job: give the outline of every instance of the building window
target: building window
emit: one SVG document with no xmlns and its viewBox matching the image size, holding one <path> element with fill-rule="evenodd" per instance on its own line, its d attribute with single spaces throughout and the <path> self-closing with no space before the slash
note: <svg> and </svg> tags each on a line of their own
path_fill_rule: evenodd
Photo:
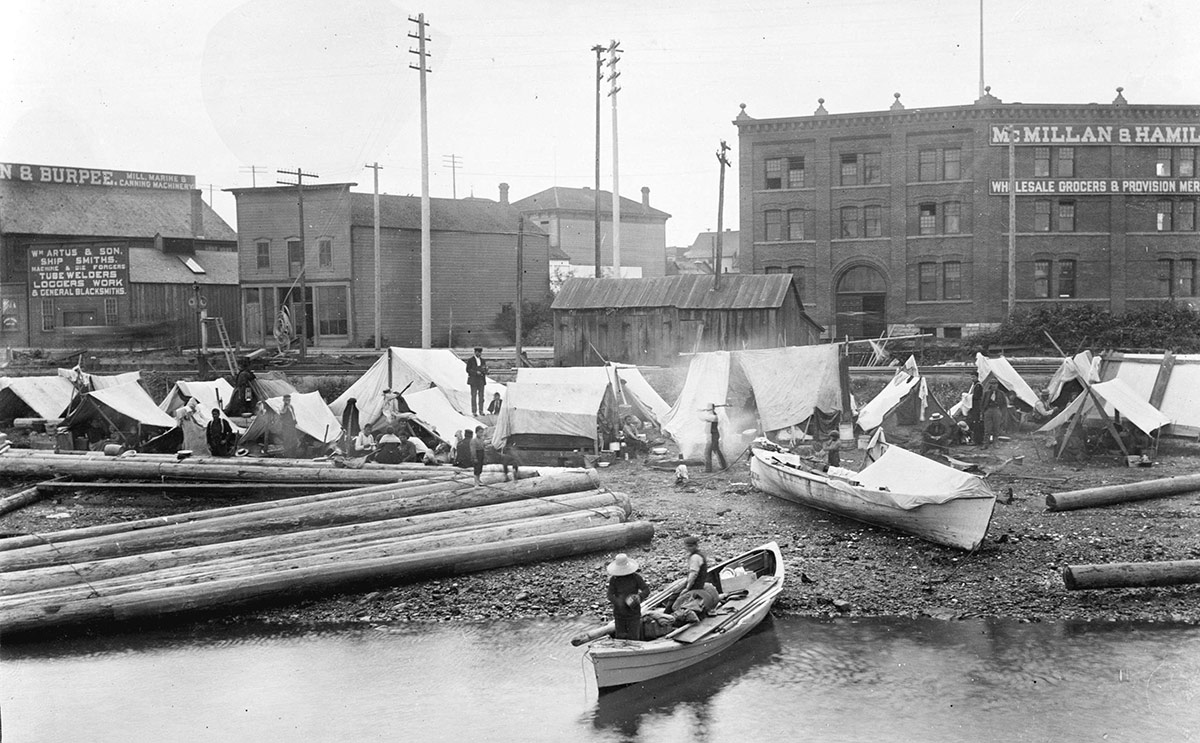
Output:
<svg viewBox="0 0 1200 743">
<path fill-rule="evenodd" d="M 1058 203 L 1058 221 L 1057 230 L 1060 232 L 1073 232 L 1075 229 L 1075 202 L 1064 201 Z"/>
<path fill-rule="evenodd" d="M 921 150 L 918 155 L 919 159 L 919 164 L 918 181 L 933 181 L 937 180 L 937 150 Z"/>
<path fill-rule="evenodd" d="M 943 232 L 946 234 L 959 234 L 961 231 L 961 202 L 948 202 L 943 205 Z"/>
<path fill-rule="evenodd" d="M 924 235 L 931 235 L 936 233 L 937 222 L 936 205 L 931 203 L 919 204 L 919 234 Z"/>
<path fill-rule="evenodd" d="M 1076 261 L 1072 260 L 1063 260 L 1058 262 L 1058 297 L 1063 298 L 1073 298 L 1077 296 L 1076 285 Z"/>
<path fill-rule="evenodd" d="M 56 326 L 56 315 L 54 301 L 51 299 L 43 299 L 41 303 L 42 319 L 42 331 L 53 331 Z"/>
<path fill-rule="evenodd" d="M 781 210 L 767 210 L 764 212 L 765 222 L 765 241 L 778 241 L 782 239 L 782 214 Z"/>
<path fill-rule="evenodd" d="M 1156 154 L 1155 175 L 1165 177 L 1171 176 L 1172 172 L 1172 150 L 1168 147 L 1159 147 Z"/>
<path fill-rule="evenodd" d="M 805 185 L 805 160 L 803 156 L 788 158 L 788 171 L 787 188 L 803 188 Z"/>
<path fill-rule="evenodd" d="M 270 268 L 270 244 L 268 240 L 260 240 L 255 242 L 256 254 L 256 267 L 261 270 Z"/>
<path fill-rule="evenodd" d="M 869 205 L 864 207 L 864 233 L 865 237 L 878 237 L 882 236 L 882 211 L 880 206 L 876 205 Z"/>
<path fill-rule="evenodd" d="M 863 155 L 863 184 L 878 184 L 882 182 L 882 160 L 881 153 L 867 153 Z"/>
<path fill-rule="evenodd" d="M 961 150 L 957 148 L 945 149 L 943 154 L 944 180 L 959 180 L 961 177 Z"/>
<path fill-rule="evenodd" d="M 319 267 L 324 268 L 328 268 L 332 267 L 332 240 L 328 238 L 323 238 L 318 241 L 318 259 Z"/>
<path fill-rule="evenodd" d="M 289 265 L 289 271 L 291 276 L 298 276 L 304 265 L 304 258 L 302 246 L 299 239 L 287 239 L 287 250 Z"/>
<path fill-rule="evenodd" d="M 113 297 L 106 297 L 104 300 L 105 325 L 113 326 L 118 324 L 118 305 L 117 298 Z"/>
<path fill-rule="evenodd" d="M 1195 287 L 1196 259 L 1182 259 L 1178 261 L 1175 279 L 1176 296 L 1185 297 L 1192 297 L 1196 296 Z"/>
<path fill-rule="evenodd" d="M 943 328 L 943 337 L 949 339 L 958 339 L 962 338 L 962 327 L 952 327 L 948 326 Z"/>
<path fill-rule="evenodd" d="M 1075 151 L 1073 147 L 1059 147 L 1057 151 L 1057 163 L 1058 169 L 1057 176 L 1061 178 L 1067 178 L 1074 177 L 1075 173 Z"/>
<path fill-rule="evenodd" d="M 1196 202 L 1187 200 L 1178 202 L 1176 208 L 1175 231 L 1195 231 L 1195 220 Z"/>
<path fill-rule="evenodd" d="M 788 271 L 792 274 L 794 283 L 796 287 L 801 300 L 803 301 L 805 293 L 804 289 L 805 271 L 804 267 L 799 265 L 792 265 L 788 267 Z"/>
<path fill-rule="evenodd" d="M 937 267 L 936 263 L 928 262 L 918 264 L 918 300 L 923 301 L 931 301 L 937 299 L 936 291 L 937 289 Z"/>
<path fill-rule="evenodd" d="M 1188 147 L 1178 149 L 1177 168 L 1178 177 L 1194 177 L 1196 172 L 1195 167 L 1195 148 Z"/>
<path fill-rule="evenodd" d="M 961 262 L 955 261 L 949 261 L 943 264 L 943 298 L 949 300 L 955 300 L 962 299 L 962 285 Z"/>
<path fill-rule="evenodd" d="M 1161 232 L 1166 231 L 1172 231 L 1172 202 L 1167 200 L 1159 200 L 1156 205 L 1156 220 L 1157 230 Z"/>
<path fill-rule="evenodd" d="M 805 210 L 797 209 L 788 210 L 788 239 L 793 240 L 805 240 L 805 235 L 804 227 L 805 221 Z"/>
<path fill-rule="evenodd" d="M 849 186 L 858 185 L 858 157 L 854 154 L 843 154 L 840 158 L 841 176 L 840 185 L 845 186 Z"/>
<path fill-rule="evenodd" d="M 348 318 L 347 287 L 340 286 L 316 286 L 316 310 L 318 329 L 319 334 L 323 336 L 343 336 L 348 335 Z"/>
<path fill-rule="evenodd" d="M 783 273 L 783 266 L 764 266 L 764 273 L 769 274 L 778 274 Z"/>
<path fill-rule="evenodd" d="M 841 207 L 840 214 L 840 236 L 843 238 L 859 238 L 859 208 L 854 206 Z"/>
<path fill-rule="evenodd" d="M 1034 263 L 1033 293 L 1035 298 L 1049 298 L 1050 295 L 1049 290 L 1051 262 L 1048 260 L 1036 260 Z"/>
<path fill-rule="evenodd" d="M 784 158 L 772 158 L 765 161 L 766 179 L 765 188 L 771 190 L 782 189 L 782 175 L 784 162 Z"/>
<path fill-rule="evenodd" d="M 1035 200 L 1034 230 L 1040 232 L 1049 232 L 1050 228 L 1051 202 L 1048 200 Z"/>
<path fill-rule="evenodd" d="M 1172 272 L 1174 261 L 1170 259 L 1159 259 L 1157 262 L 1157 272 L 1158 296 L 1163 297 L 1172 297 L 1173 287 Z"/>
<path fill-rule="evenodd" d="M 1034 177 L 1050 177 L 1050 147 L 1034 147 Z"/>
</svg>

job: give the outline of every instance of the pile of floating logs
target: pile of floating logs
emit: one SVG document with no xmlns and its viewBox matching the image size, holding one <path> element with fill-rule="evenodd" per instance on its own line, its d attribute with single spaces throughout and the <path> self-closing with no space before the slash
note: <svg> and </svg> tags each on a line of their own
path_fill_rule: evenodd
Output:
<svg viewBox="0 0 1200 743">
<path fill-rule="evenodd" d="M 486 472 L 480 488 L 458 470 L 448 477 L 419 477 L 420 468 L 408 479 L 382 484 L 278 500 L 0 540 L 0 572 L 5 589 L 0 599 L 0 635 L 35 632 L 83 623 L 118 622 L 253 603 L 288 600 L 332 592 L 400 583 L 598 551 L 611 551 L 653 537 L 652 524 L 627 521 L 631 510 L 628 496 L 601 490 L 595 471 L 566 471 L 508 482 L 501 472 Z M 146 462 L 161 467 L 170 462 Z"/>
</svg>

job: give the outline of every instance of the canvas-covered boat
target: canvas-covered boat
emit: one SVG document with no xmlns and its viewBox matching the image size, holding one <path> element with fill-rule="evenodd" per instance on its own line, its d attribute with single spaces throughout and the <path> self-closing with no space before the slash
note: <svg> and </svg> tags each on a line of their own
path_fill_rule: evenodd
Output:
<svg viewBox="0 0 1200 743">
<path fill-rule="evenodd" d="M 572 642 L 577 645 L 595 640 L 588 648 L 587 656 L 593 665 L 598 686 L 601 692 L 660 677 L 691 666 L 714 656 L 732 645 L 762 622 L 766 617 L 784 585 L 784 563 L 777 543 L 770 542 L 711 566 L 709 574 L 719 576 L 721 595 L 717 607 L 699 620 L 673 630 L 658 638 L 643 640 L 614 639 L 612 623 L 577 637 Z M 642 605 L 643 616 L 670 608 L 669 603 L 683 584 L 680 580 L 649 596 Z"/>
<path fill-rule="evenodd" d="M 978 549 L 986 535 L 996 499 L 988 484 L 977 476 L 962 472 L 896 446 L 888 446 L 881 456 L 857 473 L 845 469 L 834 473 L 818 471 L 809 461 L 798 455 L 756 447 L 752 449 L 751 482 L 760 491 L 783 499 L 866 523 L 907 533 L 934 543 L 970 551 Z"/>
</svg>

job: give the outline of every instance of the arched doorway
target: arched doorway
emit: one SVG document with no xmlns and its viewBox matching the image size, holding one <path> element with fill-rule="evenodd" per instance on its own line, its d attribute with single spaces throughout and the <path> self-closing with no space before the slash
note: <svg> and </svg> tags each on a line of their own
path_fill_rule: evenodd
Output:
<svg viewBox="0 0 1200 743">
<path fill-rule="evenodd" d="M 851 268 L 839 278 L 836 288 L 836 336 L 856 339 L 878 337 L 886 332 L 885 310 L 886 306 L 886 281 L 879 271 L 869 265 L 859 265 Z"/>
</svg>

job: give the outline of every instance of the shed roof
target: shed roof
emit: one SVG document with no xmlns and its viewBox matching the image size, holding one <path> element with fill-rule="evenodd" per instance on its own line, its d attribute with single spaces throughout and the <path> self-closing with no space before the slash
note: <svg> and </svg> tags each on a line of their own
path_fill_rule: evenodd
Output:
<svg viewBox="0 0 1200 743">
<path fill-rule="evenodd" d="M 153 248 L 129 247 L 129 279 L 131 283 L 172 284 L 239 285 L 238 253 L 230 251 L 218 251 L 202 250 L 183 255 L 165 254 Z M 193 272 L 184 262 L 189 257 L 205 270 L 203 274 Z"/>
<path fill-rule="evenodd" d="M 511 204 L 522 212 L 539 211 L 565 211 L 594 213 L 598 191 L 588 188 L 570 188 L 555 186 L 517 201 Z M 670 218 L 671 214 L 622 196 L 620 201 L 622 218 L 634 216 L 659 218 L 663 220 Z M 600 212 L 611 217 L 613 200 L 611 192 L 600 190 L 599 195 Z"/>
<path fill-rule="evenodd" d="M 645 307 L 674 307 L 680 309 L 768 309 L 782 306 L 789 291 L 795 291 L 792 274 L 725 274 L 721 276 L 719 289 L 713 290 L 715 277 L 709 273 L 639 279 L 595 278 L 574 278 L 567 281 L 557 295 L 552 306 L 554 310 Z"/>
<path fill-rule="evenodd" d="M 43 235 L 83 235 L 103 237 L 153 238 L 157 233 L 166 238 L 190 238 L 202 236 L 205 240 L 237 243 L 236 233 L 220 216 L 201 200 L 202 225 L 193 234 L 192 217 L 193 198 L 199 198 L 198 191 L 163 190 L 139 188 L 104 187 L 0 182 L 0 193 L 3 197 L 3 231 L 7 233 Z"/>
</svg>

